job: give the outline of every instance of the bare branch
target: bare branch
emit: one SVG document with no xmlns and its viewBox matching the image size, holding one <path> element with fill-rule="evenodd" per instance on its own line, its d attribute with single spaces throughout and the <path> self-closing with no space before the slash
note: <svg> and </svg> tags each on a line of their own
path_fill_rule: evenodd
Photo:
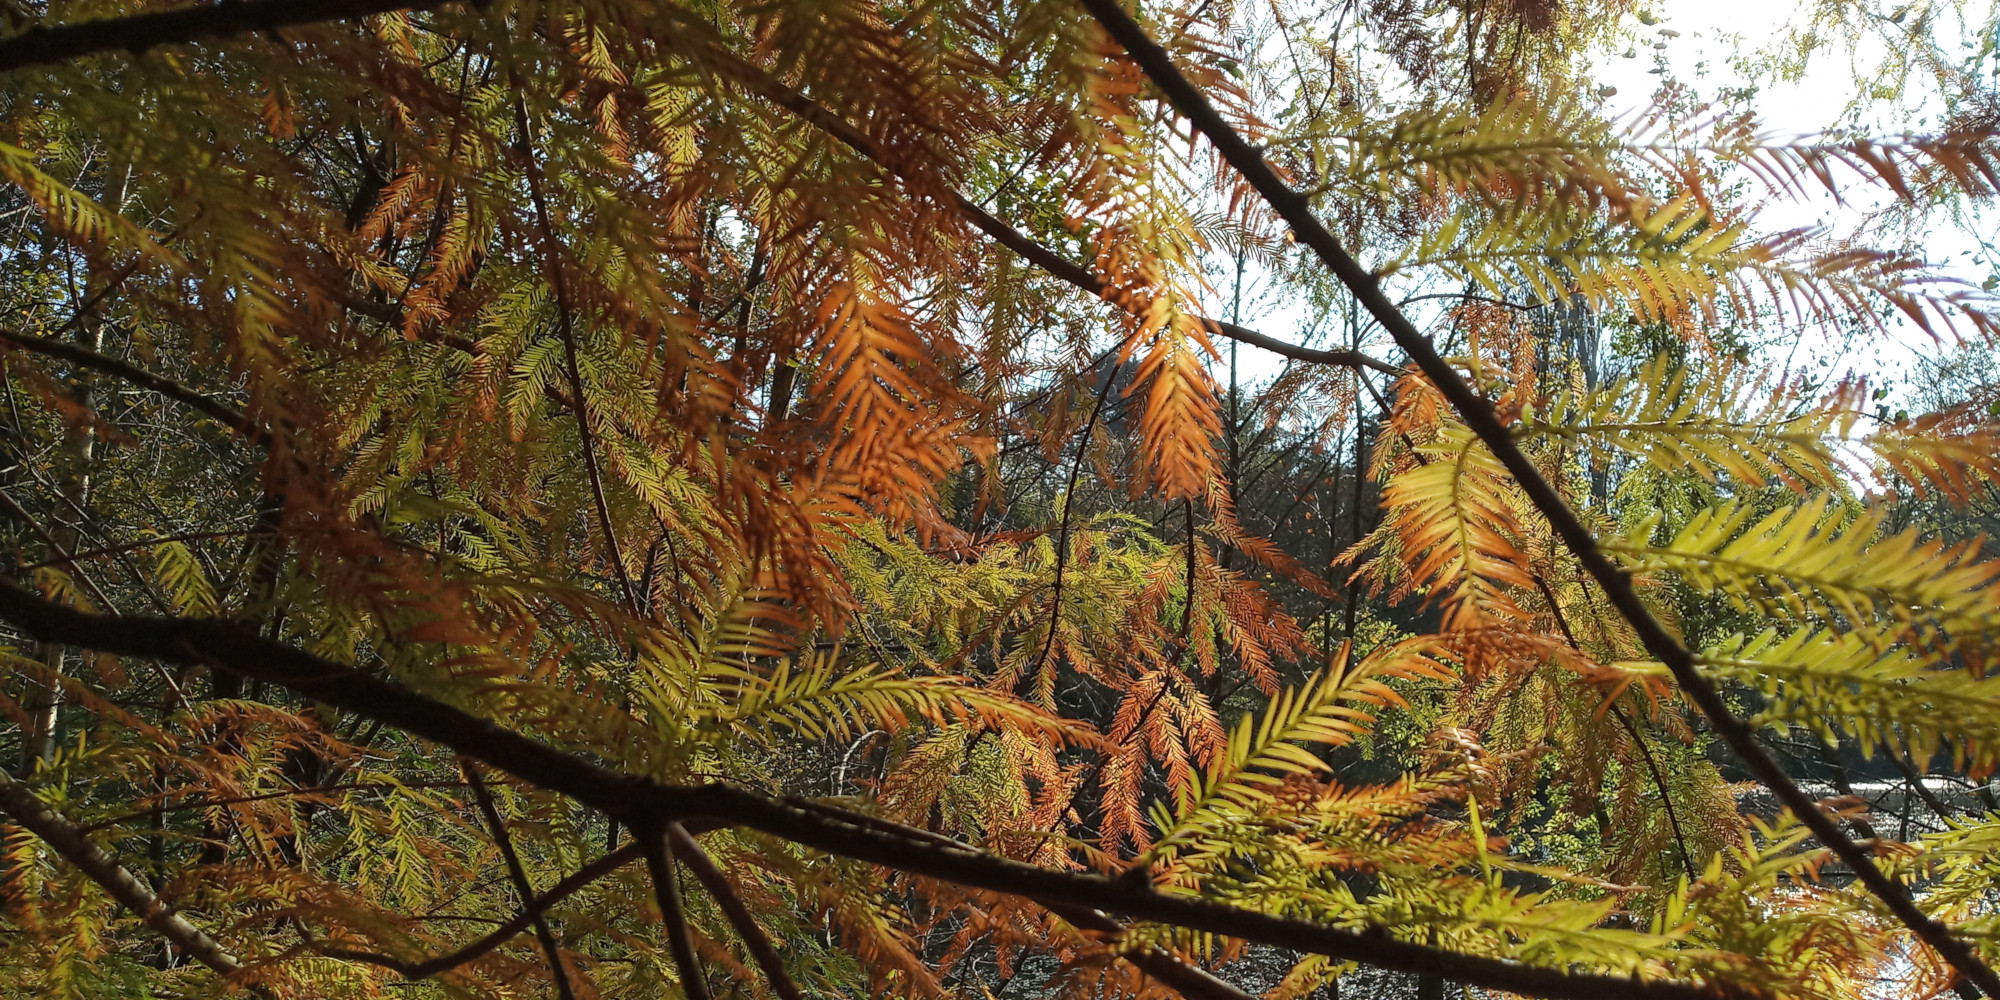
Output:
<svg viewBox="0 0 2000 1000">
<path fill-rule="evenodd" d="M 706 979 L 695 952 L 679 888 L 671 839 L 677 824 L 669 822 L 656 827 L 635 827 L 635 837 L 643 846 L 665 925 L 670 948 L 680 974 L 682 991 L 687 1000 L 710 1000 Z"/>
<path fill-rule="evenodd" d="M 517 93 L 514 104 L 519 152 L 524 161 L 526 178 L 537 224 L 545 267 L 556 299 L 558 332 L 564 349 L 565 372 L 574 402 L 573 415 L 577 423 L 582 455 L 609 561 L 619 582 L 627 611 L 638 616 L 641 608 L 626 568 L 608 504 L 587 399 L 581 377 L 574 326 L 574 314 L 562 265 L 558 257 L 561 247 L 554 230 L 543 184 L 543 172 L 533 149 L 531 125 L 522 98 Z"/>
<path fill-rule="evenodd" d="M 668 824 L 667 835 L 678 857 L 695 875 L 716 902 L 765 975 L 773 991 L 783 1000 L 805 1000 L 804 995 L 791 977 L 778 953 L 733 885 L 702 849 L 692 835 L 681 824 Z"/>
<path fill-rule="evenodd" d="M 116 901 L 132 910 L 148 925 L 194 959 L 225 976 L 241 969 L 241 962 L 220 943 L 176 913 L 131 872 L 93 842 L 77 826 L 40 799 L 26 786 L 0 771 L 0 808 L 107 891 Z"/>
<path fill-rule="evenodd" d="M 1157 947 L 1148 946 L 1122 951 L 1119 956 L 1192 1000 L 1254 1000 L 1250 995 L 1200 968 L 1182 961 L 1173 955 Z M 1108 935 L 1122 934 L 1126 929 L 1124 925 L 1095 909 L 1084 907 L 1051 906 L 1050 910 L 1080 929 Z"/>
<path fill-rule="evenodd" d="M 711 41 L 706 50 L 731 76 L 767 100 L 787 110 L 830 135 L 896 176 L 909 178 L 870 138 L 843 118 L 774 79 L 718 42 Z M 1000 244 L 1047 273 L 1083 291 L 1123 308 L 1108 282 L 1088 268 L 1068 260 L 993 216 L 976 202 L 961 193 L 952 192 L 954 206 L 972 224 Z M 1311 363 L 1370 368 L 1394 376 L 1403 375 L 1403 370 L 1354 350 L 1323 350 L 1294 345 L 1235 324 L 1202 316 L 1199 321 L 1212 332 L 1293 359 Z"/>
<path fill-rule="evenodd" d="M 501 816 L 488 789 L 480 776 L 477 764 L 468 758 L 463 758 L 462 768 L 483 816 L 502 855 L 523 907 L 527 910 L 544 951 L 561 1000 L 575 1000 L 575 994 L 562 961 L 558 942 L 548 924 L 544 909 L 534 908 L 535 895 Z"/>
<path fill-rule="evenodd" d="M 404 9 L 426 9 L 444 5 L 444 0 L 244 0 L 49 27 L 41 25 L 0 41 L 0 71 L 67 61 L 98 53 L 119 51 L 141 53 L 156 47 L 214 38 L 225 38 L 302 24 L 362 17 Z"/>
<path fill-rule="evenodd" d="M 0 338 L 19 348 L 98 371 L 167 397 L 203 414 L 259 443 L 267 443 L 266 433 L 241 410 L 172 380 L 81 346 L 35 336 L 0 327 Z"/>
<path fill-rule="evenodd" d="M 563 880 L 525 906 L 522 911 L 487 935 L 451 953 L 415 963 L 406 962 L 378 953 L 328 946 L 317 946 L 315 952 L 324 956 L 368 963 L 397 972 L 410 980 L 422 980 L 475 960 L 489 953 L 530 928 L 538 917 L 569 896 L 638 858 L 642 851 L 637 843 L 630 843 L 600 857 Z"/>
</svg>

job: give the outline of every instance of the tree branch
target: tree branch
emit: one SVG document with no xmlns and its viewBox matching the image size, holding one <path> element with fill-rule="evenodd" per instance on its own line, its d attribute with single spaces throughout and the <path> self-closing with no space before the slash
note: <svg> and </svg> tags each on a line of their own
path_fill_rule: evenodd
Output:
<svg viewBox="0 0 2000 1000">
<path fill-rule="evenodd" d="M 842 118 L 802 94 L 778 82 L 719 42 L 709 41 L 707 51 L 729 75 L 765 99 L 817 127 L 899 178 L 911 179 L 871 138 Z M 976 227 L 1009 250 L 1054 277 L 1123 309 L 1110 284 L 1090 269 L 1069 260 L 993 216 L 978 203 L 954 190 L 950 195 L 955 209 Z M 1203 316 L 1199 320 L 1210 332 L 1293 359 L 1311 363 L 1370 368 L 1396 377 L 1404 374 L 1403 370 L 1354 350 L 1321 350 L 1288 343 L 1238 325 Z"/>
<path fill-rule="evenodd" d="M 1123 950 L 1119 956 L 1192 1000 L 1254 1000 L 1250 995 L 1200 968 L 1182 961 L 1165 950 L 1152 946 Z M 1122 934 L 1126 929 L 1124 925 L 1095 909 L 1087 907 L 1049 906 L 1049 910 L 1080 929 L 1108 935 Z"/>
<path fill-rule="evenodd" d="M 38 639 L 177 663 L 206 665 L 288 688 L 299 694 L 391 725 L 617 817 L 631 828 L 657 830 L 668 822 L 703 818 L 748 827 L 813 849 L 953 883 L 1029 898 L 1047 905 L 1068 905 L 1407 972 L 1431 974 L 1485 988 L 1569 1000 L 1682 1000 L 1749 996 L 1726 983 L 1692 984 L 1563 971 L 1410 943 L 1377 931 L 1349 931 L 1083 873 L 1043 868 L 992 855 L 968 845 L 945 846 L 923 831 L 803 800 L 774 797 L 731 785 L 669 786 L 605 768 L 393 683 L 325 660 L 222 620 L 98 616 L 55 604 L 10 581 L 0 580 L 0 616 Z"/>
<path fill-rule="evenodd" d="M 184 385 L 128 363 L 106 356 L 81 346 L 43 338 L 0 327 L 0 338 L 24 350 L 65 361 L 109 375 L 171 399 L 199 412 L 261 444 L 269 443 L 265 431 L 240 410 Z"/>
<path fill-rule="evenodd" d="M 227 38 L 302 24 L 362 17 L 404 9 L 427 9 L 444 5 L 447 0 L 236 0 L 118 18 L 101 19 L 51 27 L 39 25 L 0 41 L 0 71 L 67 61 L 98 53 L 119 51 L 139 53 L 164 45 L 182 44 L 202 39 Z"/>
<path fill-rule="evenodd" d="M 668 824 L 667 835 L 678 857 L 695 875 L 718 905 L 764 974 L 772 990 L 783 1000 L 805 1000 L 804 995 L 785 967 L 781 957 L 730 881 L 701 848 L 693 836 L 681 824 Z"/>
<path fill-rule="evenodd" d="M 0 808 L 108 892 L 113 898 L 139 916 L 148 925 L 193 958 L 224 976 L 240 970 L 242 964 L 229 950 L 168 907 L 141 880 L 88 838 L 78 827 L 30 791 L 27 787 L 0 771 Z"/>
<path fill-rule="evenodd" d="M 622 557 L 600 469 L 596 441 L 580 371 L 573 310 L 559 253 L 561 246 L 555 233 L 543 185 L 543 172 L 533 149 L 531 126 L 523 100 L 517 92 L 514 103 L 520 153 L 525 163 L 525 174 L 541 240 L 547 275 L 553 290 L 558 312 L 557 325 L 564 351 L 566 376 L 574 403 L 573 412 L 578 428 L 582 455 L 608 557 L 624 598 L 626 611 L 636 616 L 641 613 L 637 597 Z"/>
<path fill-rule="evenodd" d="M 1170 56 L 1113 0 L 1079 0 L 1170 101 L 1250 184 L 1396 341 L 1500 461 L 1633 628 L 1646 651 L 1666 665 L 1686 695 L 1750 771 L 1827 846 L 1853 869 L 1860 881 L 1907 926 L 1989 996 L 2000 996 L 2000 979 L 1949 929 L 1921 912 L 1901 885 L 1884 875 L 1865 852 L 1756 744 L 1752 727 L 1732 714 L 1715 686 L 1698 669 L 1693 654 L 1660 623 L 1633 587 L 1629 574 L 1600 551 L 1595 538 L 1514 441 L 1494 411 L 1436 351 L 1431 343 L 1384 294 L 1374 275 L 1363 268 L 1312 212 L 1309 199 L 1289 186 L 1175 66 Z"/>
<path fill-rule="evenodd" d="M 1693 862 L 1669 787 L 1649 746 L 1634 723 L 1615 701 L 1608 701 L 1607 707 L 1631 737 L 1649 772 L 1663 805 L 1684 871 L 1691 884 L 1701 876 Z M 1568 645 L 1579 653 L 1584 652 L 1569 623 L 1560 603 L 1544 576 L 1536 572 L 1532 577 L 1547 604 Z"/>
<path fill-rule="evenodd" d="M 466 787 L 463 781 L 420 781 L 407 783 L 365 782 L 330 784 L 307 787 L 295 787 L 273 792 L 216 799 L 194 799 L 164 803 L 156 807 L 122 814 L 80 827 L 81 832 L 92 833 L 139 819 L 152 819 L 178 812 L 213 809 L 220 807 L 348 790 L 385 790 L 411 788 L 453 788 Z"/>
<path fill-rule="evenodd" d="M 561 881 L 523 907 L 522 911 L 487 935 L 451 953 L 415 963 L 406 962 L 373 952 L 323 946 L 315 948 L 316 953 L 329 957 L 363 962 L 392 970 L 411 980 L 422 980 L 465 964 L 489 953 L 530 928 L 539 916 L 567 897 L 638 858 L 642 852 L 638 843 L 628 843 L 623 847 L 602 856 Z"/>
<path fill-rule="evenodd" d="M 1081 434 L 1077 452 L 1072 461 L 1065 494 L 1056 544 L 1056 561 L 1053 583 L 1048 632 L 1039 655 L 1025 674 L 1031 676 L 1043 668 L 1051 652 L 1061 620 L 1074 497 L 1080 476 L 1081 467 L 1087 455 L 1092 437 L 1111 388 L 1122 367 L 1116 363 L 1099 375 L 1102 381 L 1091 411 Z"/>
<path fill-rule="evenodd" d="M 5 491 L 0 489 L 0 512 L 9 515 L 26 526 L 56 557 L 28 568 L 36 568 L 53 563 L 70 565 L 69 574 L 84 586 L 101 609 L 116 614 L 117 607 L 83 567 L 75 564 L 77 556 L 63 548 L 62 544 L 50 530 L 34 517 Z"/>
<path fill-rule="evenodd" d="M 643 846 L 665 926 L 670 948 L 680 974 L 682 992 L 687 1000 L 710 1000 L 706 979 L 696 955 L 679 888 L 670 838 L 679 825 L 668 821 L 656 827 L 635 827 L 635 839 Z"/>
<path fill-rule="evenodd" d="M 481 779 L 477 764 L 468 758 L 462 760 L 463 770 L 482 814 L 502 855 L 524 910 L 528 912 L 540 943 L 546 955 L 559 997 L 563 1000 L 577 1000 L 562 962 L 559 945 L 546 919 L 545 909 L 533 907 L 536 897 L 501 816 L 486 785 Z"/>
</svg>

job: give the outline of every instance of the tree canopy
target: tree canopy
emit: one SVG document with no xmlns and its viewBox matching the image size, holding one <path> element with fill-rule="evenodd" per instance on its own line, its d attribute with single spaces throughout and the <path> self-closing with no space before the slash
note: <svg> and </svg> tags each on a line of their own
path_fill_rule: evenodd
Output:
<svg viewBox="0 0 2000 1000">
<path fill-rule="evenodd" d="M 2000 181 L 2000 5 L 1934 0 L 1801 3 L 1810 31 L 1760 57 L 1781 78 L 1830 47 L 1893 53 L 1861 71 L 1860 109 L 1896 109 L 1929 130 L 1774 135 L 1749 91 L 1708 97 L 1668 80 L 1641 113 L 1618 113 L 1591 60 L 1679 37 L 1643 0 L 1339 0 L 1335 2 L 422 0 L 9 0 L 0 37 L 0 539 L 0 997 L 1149 997 L 1524 996 L 1601 999 L 2000 996 L 2000 554 L 1988 540 L 2000 474 L 2000 299 L 1925 255 L 1927 226 L 1977 226 Z M 1909 334 L 1928 336 L 1939 375 L 1897 396 L 1867 374 L 1792 365 L 1797 345 Z M 1767 229 L 1772 204 L 1815 199 L 1852 206 L 1858 231 Z"/>
</svg>

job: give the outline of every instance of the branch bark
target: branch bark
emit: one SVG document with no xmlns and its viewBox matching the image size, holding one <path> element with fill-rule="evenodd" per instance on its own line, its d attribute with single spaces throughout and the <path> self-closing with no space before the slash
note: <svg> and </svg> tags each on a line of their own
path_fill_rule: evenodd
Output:
<svg viewBox="0 0 2000 1000">
<path fill-rule="evenodd" d="M 848 121 L 780 82 L 718 42 L 709 41 L 706 51 L 731 77 L 766 100 L 790 112 L 843 143 L 893 175 L 907 181 L 911 179 L 882 148 Z M 1120 308 L 1125 308 L 1110 283 L 1088 268 L 1071 261 L 998 219 L 966 195 L 951 191 L 953 207 L 973 225 L 1006 248 L 1052 276 Z M 1322 350 L 1288 343 L 1233 323 L 1202 316 L 1200 320 L 1210 332 L 1302 362 L 1373 369 L 1397 377 L 1404 371 L 1356 350 Z"/>
<path fill-rule="evenodd" d="M 268 444 L 268 438 L 264 431 L 241 410 L 172 380 L 81 346 L 35 336 L 0 327 L 0 338 L 18 348 L 107 374 L 185 405 L 260 444 Z"/>
<path fill-rule="evenodd" d="M 1201 968 L 1182 961 L 1159 947 L 1147 946 L 1119 952 L 1119 956 L 1191 1000 L 1255 1000 L 1250 995 Z M 1084 907 L 1050 906 L 1051 911 L 1080 929 L 1108 935 L 1122 934 L 1126 929 L 1124 925 L 1095 909 Z"/>
<path fill-rule="evenodd" d="M 1090 413 L 1080 436 L 1080 441 L 1069 472 L 1056 544 L 1056 564 L 1054 573 L 1047 634 L 1038 657 L 1024 674 L 1031 678 L 1044 667 L 1052 649 L 1061 620 L 1075 490 L 1079 482 L 1081 467 L 1088 453 L 1093 435 L 1109 393 L 1122 367 L 1115 361 L 1110 368 L 1100 373 L 1101 383 Z"/>
<path fill-rule="evenodd" d="M 502 855 L 524 910 L 528 912 L 539 941 L 545 953 L 560 1000 L 575 1000 L 575 994 L 562 961 L 560 947 L 548 923 L 545 908 L 534 908 L 535 896 L 510 835 L 489 791 L 479 774 L 478 765 L 468 759 L 463 759 L 463 770 L 482 814 Z"/>
<path fill-rule="evenodd" d="M 411 980 L 422 980 L 475 960 L 489 953 L 530 928 L 538 917 L 569 896 L 638 858 L 642 852 L 638 843 L 628 843 L 623 847 L 602 856 L 561 881 L 523 907 L 522 911 L 490 933 L 456 951 L 420 962 L 410 963 L 377 953 L 334 947 L 319 946 L 314 950 L 323 956 L 363 962 L 394 971 Z"/>
<path fill-rule="evenodd" d="M 1682 690 L 1744 764 L 1824 844 L 1853 869 L 1858 879 L 1919 937 L 1989 996 L 2000 996 L 2000 979 L 1949 929 L 1923 913 L 1900 884 L 1889 879 L 1827 813 L 1795 783 L 1755 741 L 1752 727 L 1732 714 L 1715 686 L 1699 671 L 1694 657 L 1647 608 L 1627 574 L 1599 549 L 1595 537 L 1517 445 L 1488 402 L 1477 394 L 1436 351 L 1431 343 L 1384 294 L 1374 275 L 1362 267 L 1313 213 L 1308 197 L 1290 187 L 1246 140 L 1236 132 L 1116 0 L 1079 0 L 1179 111 L 1255 189 L 1398 344 L 1516 479 L 1532 502 L 1632 626 L 1647 652 L 1667 666 Z"/>
<path fill-rule="evenodd" d="M 444 5 L 449 0 L 240 0 L 123 17 L 93 20 L 51 27 L 39 25 L 0 41 L 0 71 L 71 61 L 89 55 L 107 52 L 141 53 L 157 47 L 207 39 L 226 38 L 303 24 L 362 17 L 406 9 L 427 9 Z"/>
<path fill-rule="evenodd" d="M 35 795 L 29 788 L 0 771 L 0 808 L 107 891 L 110 896 L 139 916 L 148 925 L 188 955 L 217 972 L 227 975 L 241 969 L 241 962 L 223 945 L 173 911 L 138 878 L 85 835 L 77 826 Z"/>
<path fill-rule="evenodd" d="M 782 959 L 733 885 L 702 849 L 694 837 L 681 824 L 669 824 L 667 836 L 679 859 L 687 865 L 718 905 L 764 974 L 772 990 L 783 1000 L 805 1000 L 804 995 L 785 967 Z"/>
<path fill-rule="evenodd" d="M 671 837 L 678 824 L 667 822 L 655 827 L 635 828 L 635 837 L 643 846 L 668 937 L 669 946 L 680 974 L 682 993 L 689 1000 L 710 1000 L 706 978 L 695 951 L 679 888 Z"/>
<path fill-rule="evenodd" d="M 634 829 L 657 830 L 669 822 L 703 819 L 743 826 L 823 852 L 1053 905 L 1090 908 L 1136 920 L 1169 925 L 1412 973 L 1427 973 L 1485 988 L 1567 1000 L 1691 1000 L 1750 995 L 1725 983 L 1693 984 L 1564 971 L 1410 943 L 1377 931 L 1349 931 L 1083 873 L 1038 868 L 965 846 L 945 846 L 923 831 L 803 800 L 775 797 L 731 785 L 669 786 L 608 769 L 388 681 L 370 676 L 218 620 L 99 616 L 52 603 L 10 581 L 0 581 L 0 616 L 34 637 L 107 652 L 158 657 L 166 662 L 204 665 L 275 684 L 336 707 L 382 721 L 612 815 Z"/>
<path fill-rule="evenodd" d="M 607 553 L 629 613 L 640 615 L 638 599 L 626 569 L 607 498 L 597 452 L 596 439 L 580 371 L 573 310 L 560 257 L 561 244 L 556 235 L 543 184 L 544 176 L 532 145 L 531 124 L 522 98 L 516 93 L 515 110 L 519 147 L 540 237 L 546 272 L 556 298 L 558 332 L 564 349 L 565 373 L 574 403 L 573 412 L 578 428 L 582 455 Z"/>
</svg>

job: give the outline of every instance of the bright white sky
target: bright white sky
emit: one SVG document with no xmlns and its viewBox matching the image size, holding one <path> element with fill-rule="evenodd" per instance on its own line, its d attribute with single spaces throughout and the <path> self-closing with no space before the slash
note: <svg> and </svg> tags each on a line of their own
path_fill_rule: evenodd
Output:
<svg viewBox="0 0 2000 1000">
<path fill-rule="evenodd" d="M 1713 98 L 1721 89 L 1750 83 L 1737 69 L 1736 61 L 1776 42 L 1794 29 L 1801 29 L 1811 4 L 1797 0 L 1662 0 L 1652 10 L 1661 23 L 1644 29 L 1633 59 L 1612 51 L 1596 61 L 1597 79 L 1619 91 L 1605 103 L 1615 113 L 1634 113 L 1646 105 L 1664 78 L 1651 71 L 1663 63 L 1670 77 L 1693 87 L 1703 98 Z M 1855 70 L 1881 58 L 1881 41 L 1874 38 L 1853 53 L 1834 45 L 1816 55 L 1798 82 L 1762 82 L 1752 103 L 1767 132 L 1779 135 L 1807 135 L 1840 125 L 1856 93 Z M 1839 344 L 1805 342 L 1789 356 L 1769 359 L 1774 364 L 1806 364 L 1822 358 L 1836 371 L 1848 368 L 1870 377 L 1899 397 L 1920 372 L 1919 357 L 1937 357 L 1947 349 L 1907 323 L 1883 344 L 1851 345 L 1844 337 Z M 1978 284 L 1993 272 L 1993 265 L 1967 230 L 1942 222 L 1924 232 L 1920 245 L 1927 258 L 1953 275 Z M 1764 231 L 1825 226 L 1837 234 L 1853 229 L 1860 214 L 1822 195 L 1807 201 L 1773 202 L 1759 217 Z M 1861 123 L 1877 135 L 1936 132 L 1938 103 L 1919 111 L 1917 121 L 1877 121 Z M 1665 28 L 1680 32 L 1678 38 L 1663 35 Z M 1664 43 L 1664 48 L 1649 48 L 1648 42 Z"/>
<path fill-rule="evenodd" d="M 1593 60 L 1597 84 L 1617 88 L 1604 106 L 1615 118 L 1647 108 L 1665 77 L 1689 85 L 1701 99 L 1713 99 L 1722 89 L 1749 84 L 1737 69 L 1737 60 L 1781 39 L 1790 28 L 1800 27 L 1810 4 L 1801 0 L 1655 0 L 1650 11 L 1659 21 L 1650 27 L 1628 22 L 1640 32 L 1632 58 L 1623 58 L 1623 43 Z M 1763 83 L 1752 104 L 1768 134 L 1803 137 L 1841 124 L 1856 90 L 1854 67 L 1880 57 L 1880 50 L 1851 53 L 1830 46 L 1817 55 L 1802 80 L 1794 83 Z M 1878 343 L 1810 335 L 1767 361 L 1774 366 L 1810 367 L 1815 374 L 1835 375 L 1851 370 L 1888 389 L 1894 402 L 1903 399 L 1912 379 L 1920 375 L 1919 357 L 1938 357 L 1947 350 L 1913 327 L 1904 327 Z M 1823 195 L 1804 202 L 1774 202 L 1758 217 L 1761 232 L 1820 226 L 1837 235 L 1856 226 L 1860 213 Z M 1948 223 L 1935 226 L 1921 236 L 1927 258 L 1977 285 L 2000 263 L 1984 259 L 1978 243 L 1964 230 Z M 1295 303 L 1265 300 L 1254 307 L 1248 296 L 1242 322 L 1278 337 L 1296 340 L 1307 325 Z M 1282 361 L 1262 352 L 1242 348 L 1240 373 L 1246 382 L 1258 382 L 1277 374 Z M 1936 131 L 1934 107 L 1928 120 L 1864 122 L 1873 135 Z M 1227 298 L 1208 305 L 1227 316 Z M 1390 351 L 1388 344 L 1365 344 L 1379 353 Z M 1229 290 L 1220 280 L 1216 291 L 1226 296 Z M 1665 76 L 1652 72 L 1663 65 Z"/>
</svg>

